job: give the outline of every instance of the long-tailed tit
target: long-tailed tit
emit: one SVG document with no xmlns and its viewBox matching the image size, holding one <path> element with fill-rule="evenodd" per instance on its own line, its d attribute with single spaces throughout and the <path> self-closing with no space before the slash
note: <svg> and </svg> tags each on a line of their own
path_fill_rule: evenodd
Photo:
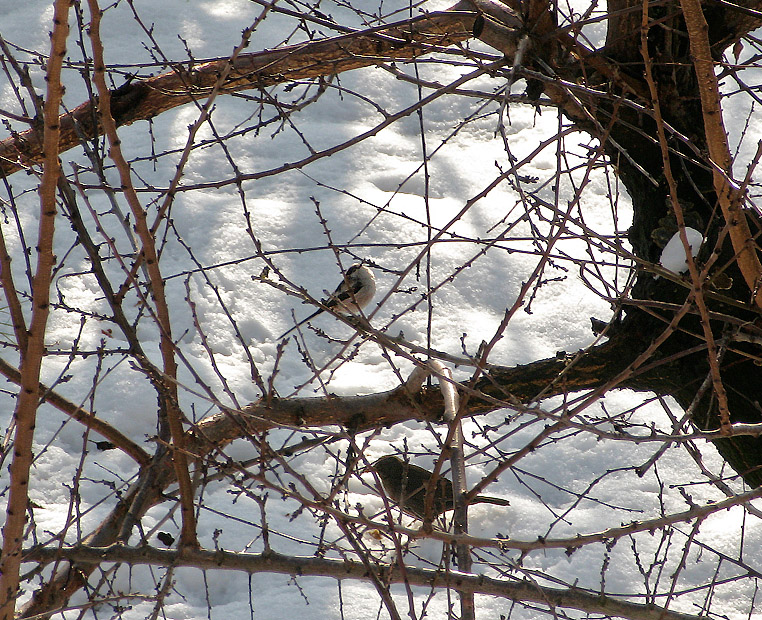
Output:
<svg viewBox="0 0 762 620">
<path fill-rule="evenodd" d="M 370 302 L 375 294 L 376 289 L 375 278 L 372 271 L 362 263 L 356 263 L 346 270 L 345 277 L 330 296 L 321 302 L 324 306 L 342 314 L 356 314 Z M 293 326 L 277 339 L 280 340 L 302 325 L 325 311 L 325 308 L 320 308 L 313 313 Z"/>
</svg>

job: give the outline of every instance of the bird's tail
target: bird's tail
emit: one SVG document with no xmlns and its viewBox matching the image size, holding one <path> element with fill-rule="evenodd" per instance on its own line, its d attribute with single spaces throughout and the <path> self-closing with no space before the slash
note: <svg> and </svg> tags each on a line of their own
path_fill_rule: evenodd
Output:
<svg viewBox="0 0 762 620">
<path fill-rule="evenodd" d="M 295 330 L 299 327 L 317 316 L 324 311 L 322 308 L 320 308 L 314 312 L 310 315 L 304 319 L 303 319 L 289 329 L 277 338 L 277 340 L 282 340 L 286 336 Z"/>
<path fill-rule="evenodd" d="M 480 503 L 484 503 L 502 506 L 509 506 L 510 502 L 508 500 L 501 498 L 486 496 L 477 496 L 469 503 L 473 504 Z"/>
</svg>

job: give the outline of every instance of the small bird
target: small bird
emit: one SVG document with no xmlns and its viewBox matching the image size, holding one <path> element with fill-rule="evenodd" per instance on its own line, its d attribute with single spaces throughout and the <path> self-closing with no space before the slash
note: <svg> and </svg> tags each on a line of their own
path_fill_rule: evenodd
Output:
<svg viewBox="0 0 762 620">
<path fill-rule="evenodd" d="M 391 455 L 380 458 L 371 465 L 378 474 L 387 496 L 403 510 L 409 514 L 420 519 L 424 519 L 426 487 L 433 474 L 428 470 L 405 462 L 396 456 Z M 453 491 L 452 481 L 439 476 L 433 491 L 432 518 L 454 508 Z M 486 503 L 504 506 L 510 505 L 510 501 L 499 498 L 479 495 L 471 500 L 469 504 L 480 503 Z"/>
<path fill-rule="evenodd" d="M 375 294 L 376 288 L 375 278 L 371 269 L 361 262 L 352 265 L 346 271 L 345 276 L 332 294 L 327 299 L 320 301 L 323 305 L 342 314 L 356 314 L 370 302 Z M 280 340 L 302 325 L 325 311 L 324 307 L 320 308 L 292 327 L 277 339 Z"/>
</svg>

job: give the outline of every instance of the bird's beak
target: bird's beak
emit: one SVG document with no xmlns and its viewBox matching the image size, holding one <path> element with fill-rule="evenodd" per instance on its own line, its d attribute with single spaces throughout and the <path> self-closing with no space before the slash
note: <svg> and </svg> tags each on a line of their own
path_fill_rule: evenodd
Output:
<svg viewBox="0 0 762 620">
<path fill-rule="evenodd" d="M 371 474 L 375 474 L 374 463 L 371 462 L 364 466 L 358 469 L 357 472 L 360 475 Z"/>
</svg>

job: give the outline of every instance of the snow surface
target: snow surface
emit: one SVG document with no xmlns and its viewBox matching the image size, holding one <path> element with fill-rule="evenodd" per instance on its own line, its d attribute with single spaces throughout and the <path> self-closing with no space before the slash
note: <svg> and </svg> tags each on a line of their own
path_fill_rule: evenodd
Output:
<svg viewBox="0 0 762 620">
<path fill-rule="evenodd" d="M 243 183 L 251 226 L 266 251 L 287 276 L 318 298 L 337 284 L 339 272 L 311 198 L 318 201 L 335 243 L 349 243 L 383 269 L 377 273 L 378 299 L 395 290 L 381 307 L 370 306 L 375 324 L 425 346 L 426 311 L 421 310 L 395 318 L 426 284 L 413 272 L 400 281 L 396 275 L 420 252 L 426 216 L 419 121 L 414 113 L 360 144 L 302 169 Z M 649 459 L 657 444 L 626 445 L 572 432 L 530 454 L 489 488 L 489 494 L 510 498 L 510 509 L 475 505 L 470 512 L 470 533 L 486 538 L 502 534 L 522 540 L 596 532 L 620 523 L 687 509 L 685 499 L 670 485 L 687 485 L 694 502 L 721 499 L 681 448 L 670 448 L 642 479 L 631 470 Z M 274 367 L 278 335 L 311 309 L 267 284 L 251 281 L 265 267 L 255 252 L 236 187 L 230 184 L 179 193 L 170 214 L 180 236 L 207 270 L 252 357 L 267 378 Z M 366 583 L 180 568 L 161 617 L 277 619 L 307 614 L 314 619 L 387 617 L 372 586 Z M 443 285 L 434 298 L 432 347 L 459 355 L 490 338 L 537 263 L 528 225 L 511 230 L 503 242 L 447 283 L 455 267 L 479 254 L 474 245 L 448 239 L 432 251 L 432 283 Z M 246 355 L 214 293 L 180 244 L 170 236 L 161 259 L 176 335 L 185 356 L 224 404 L 235 405 L 223 391 L 194 326 L 185 281 L 221 373 L 240 405 L 258 399 Z M 491 356 L 495 364 L 522 364 L 592 344 L 589 317 L 609 319 L 612 307 L 598 293 L 575 264 L 559 258 L 544 274 L 551 280 L 538 291 L 530 312 L 518 310 Z M 604 566 L 606 592 L 628 594 L 656 588 L 665 593 L 691 528 L 684 523 L 666 543 L 659 532 L 621 540 L 611 549 L 594 544 L 570 555 L 559 549 L 533 553 L 523 558 L 523 568 L 599 590 Z M 165 0 L 135 5 L 167 58 L 184 59 L 186 43 L 196 59 L 228 55 L 261 9 L 246 0 Z M 431 158 L 428 206 L 434 226 L 444 225 L 497 175 L 496 165 L 509 166 L 491 103 Z M 393 113 L 417 102 L 417 89 L 378 67 L 343 74 L 335 87 L 294 120 L 314 149 L 330 148 L 378 124 L 382 116 L 350 91 L 362 93 Z M 83 440 L 82 428 L 47 406 L 40 413 L 31 494 L 38 537 L 45 541 L 64 527 Z M 156 397 L 146 380 L 125 362 L 108 358 L 92 403 L 83 403 L 150 451 L 148 437 L 155 433 Z M 198 530 L 202 547 L 261 551 L 257 503 L 231 493 L 228 483 L 210 483 L 204 490 Z M 748 617 L 755 585 L 752 580 L 722 579 L 739 571 L 692 546 L 675 590 L 684 593 L 717 578 L 711 609 L 732 618 Z M 412 369 L 407 359 L 386 359 L 377 345 L 365 343 L 352 358 L 325 374 L 328 392 L 345 396 L 394 388 Z M 244 174 L 270 169 L 309 155 L 300 135 L 277 124 L 227 142 L 233 160 Z M 114 502 L 97 503 L 105 490 L 100 480 L 129 481 L 136 471 L 131 460 L 118 452 L 89 453 L 79 491 L 84 511 L 68 532 L 68 541 L 98 525 Z M 319 539 L 340 540 L 340 532 L 330 520 L 323 533 L 309 513 L 296 513 L 298 503 L 271 497 L 267 505 L 273 547 L 279 552 L 309 555 Z M 734 557 L 757 558 L 762 547 L 760 524 L 737 508 L 707 518 L 695 536 Z M 103 26 L 107 62 L 129 70 L 152 61 L 146 34 L 139 30 L 125 1 L 106 11 Z M 52 5 L 45 0 L 0 1 L 3 37 L 33 53 L 47 49 Z M 611 173 L 599 167 L 586 182 L 583 205 L 574 214 L 592 229 L 613 236 L 611 196 L 617 197 L 621 229 L 627 227 L 629 198 L 618 190 Z M 364 438 L 368 460 L 407 446 L 420 465 L 429 466 L 443 429 L 410 422 Z M 514 191 L 504 183 L 480 200 L 452 228 L 453 234 L 472 239 L 486 236 L 520 205 Z M 507 135 L 512 154 L 521 161 L 558 130 L 558 117 L 549 109 L 538 115 L 532 107 L 512 105 Z M 633 422 L 671 429 L 665 410 L 682 415 L 675 403 L 653 401 L 639 408 L 644 396 L 618 390 L 587 410 L 587 418 L 621 415 Z M 165 187 L 175 171 L 176 155 L 150 161 L 151 145 L 147 122 L 120 129 L 124 149 L 147 186 Z M 459 122 L 475 113 L 482 102 L 468 97 L 444 97 L 427 107 L 423 117 L 429 149 L 438 146 Z M 52 356 L 45 360 L 42 380 L 51 384 L 62 372 L 71 377 L 58 390 L 80 403 L 91 390 L 96 360 Z M 66 312 L 51 315 L 48 345 L 65 349 L 78 337 L 81 349 L 95 349 L 110 326 L 91 319 L 82 329 Z M 186 106 L 156 117 L 151 126 L 156 152 L 184 148 L 188 125 L 199 117 L 196 107 Z M 186 187 L 231 178 L 235 172 L 218 146 L 194 150 L 182 182 Z M 70 306 L 107 311 L 92 276 L 60 276 L 55 284 Z M 299 454 L 290 461 L 319 491 L 327 491 L 335 463 L 328 448 Z M 218 98 L 212 119 L 221 135 L 250 120 L 258 105 L 240 96 Z M 520 174 L 538 177 L 541 196 L 552 202 L 558 154 L 553 143 L 522 166 Z M 275 386 L 284 398 L 312 377 L 292 342 L 280 362 Z M 368 475 L 351 479 L 343 502 L 349 512 L 360 502 L 368 515 L 384 507 Z M 116 590 L 152 593 L 163 570 L 121 567 L 114 585 Z M 181 368 L 183 410 L 197 420 L 218 410 L 201 396 L 189 373 Z M 274 16 L 254 33 L 249 51 L 277 45 L 293 26 L 287 18 Z M 474 451 L 496 439 L 481 429 L 501 424 L 511 412 L 496 411 L 464 425 Z M 566 138 L 565 167 L 582 166 L 597 144 L 585 135 Z M 519 449 L 544 426 L 520 416 L 516 432 L 499 443 L 505 454 Z M 418 613 L 426 602 L 428 618 L 446 618 L 448 597 L 415 588 Z M 144 533 L 157 528 L 177 535 L 178 523 L 162 505 L 150 511 L 142 523 Z M 318 365 L 331 361 L 341 348 L 306 330 L 306 341 Z M 421 567 L 439 564 L 442 544 L 421 539 L 411 545 Z M 65 103 L 70 109 L 87 98 L 76 69 L 65 71 Z M 494 618 L 511 613 L 507 600 L 478 596 L 478 618 Z M 147 352 L 158 363 L 158 333 L 150 321 L 141 321 L 139 331 Z M 443 84 L 460 74 L 451 66 L 421 64 L 422 74 Z M 582 228 L 558 247 L 570 256 L 584 256 L 588 248 Z M 35 230 L 36 196 L 30 191 L 19 206 L 30 235 Z M 132 599 L 120 618 L 148 618 L 154 603 Z M 706 592 L 673 600 L 671 608 L 697 614 Z M 256 457 L 256 447 L 241 439 L 224 452 L 240 461 Z M 313 324 L 340 339 L 352 330 L 324 315 Z M 701 446 L 705 465 L 718 474 L 723 464 L 711 447 Z M 71 247 L 72 236 L 63 224 L 56 243 L 59 257 Z M 349 11 L 321 5 L 340 22 L 360 26 Z M 605 268 L 620 289 L 627 277 L 627 264 Z M 493 91 L 503 80 L 483 76 L 468 87 Z M 12 91 L 3 80 L 0 108 L 16 110 Z M 475 571 L 491 574 L 489 553 L 481 549 Z M 637 566 L 664 561 L 663 573 L 642 575 Z M 486 472 L 477 454 L 468 473 L 471 483 Z M 67 173 L 71 162 L 88 163 L 75 149 L 61 156 Z M 531 607 L 512 610 L 513 618 L 547 617 Z M 92 192 L 93 207 L 102 214 L 110 207 L 102 193 Z M 292 443 L 289 430 L 272 433 L 271 444 Z M 10 180 L 16 191 L 35 182 L 19 173 Z M 566 403 L 555 398 L 542 403 L 547 411 L 561 411 Z M 405 590 L 392 588 L 401 612 L 407 611 Z M 605 28 L 598 23 L 585 33 L 600 42 Z M 314 380 L 300 390 L 300 395 L 322 394 Z M 31 72 L 36 88 L 45 88 L 41 70 Z M 496 558 L 505 564 L 519 559 L 516 552 Z M 4 396 L 6 416 L 9 421 L 14 401 Z M 591 500 L 576 502 L 592 483 Z M 124 344 L 114 329 L 108 345 Z M 103 605 L 96 616 L 112 617 L 112 610 Z M 470 368 L 459 368 L 456 378 L 470 377 Z M 114 170 L 107 171 L 112 185 L 120 185 Z M 23 283 L 23 259 L 14 262 Z M 212 137 L 206 126 L 196 142 Z M 318 249 L 306 252 L 281 252 L 305 247 Z M 71 604 L 87 602 L 81 593 Z M 391 251 L 388 244 L 410 244 Z"/>
<path fill-rule="evenodd" d="M 659 262 L 665 268 L 675 273 L 682 273 L 688 271 L 687 253 L 679 232 L 676 232 L 663 249 Z M 694 228 L 686 227 L 685 230 L 686 237 L 691 254 L 694 258 L 698 255 L 703 239 L 703 234 Z"/>
</svg>

